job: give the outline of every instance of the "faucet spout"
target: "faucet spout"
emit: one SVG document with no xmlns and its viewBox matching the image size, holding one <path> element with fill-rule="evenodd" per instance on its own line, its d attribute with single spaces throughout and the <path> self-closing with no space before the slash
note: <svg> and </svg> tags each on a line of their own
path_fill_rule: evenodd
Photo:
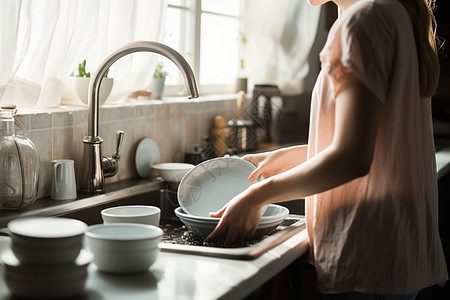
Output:
<svg viewBox="0 0 450 300">
<path fill-rule="evenodd" d="M 84 192 L 93 193 L 99 193 L 103 192 L 105 175 L 103 171 L 101 149 L 102 140 L 99 135 L 99 108 L 100 110 L 99 100 L 100 88 L 103 77 L 112 64 L 122 57 L 135 52 L 153 52 L 165 56 L 175 64 L 180 70 L 184 78 L 188 93 L 190 94 L 189 99 L 199 97 L 197 85 L 194 73 L 188 63 L 181 54 L 164 44 L 152 41 L 137 41 L 125 45 L 108 55 L 99 66 L 90 81 L 88 95 L 88 135 L 83 140 L 84 145 L 83 160 L 80 182 L 80 190 Z M 118 160 L 119 155 L 107 160 Z M 106 174 L 115 174 L 118 170 Z"/>
</svg>

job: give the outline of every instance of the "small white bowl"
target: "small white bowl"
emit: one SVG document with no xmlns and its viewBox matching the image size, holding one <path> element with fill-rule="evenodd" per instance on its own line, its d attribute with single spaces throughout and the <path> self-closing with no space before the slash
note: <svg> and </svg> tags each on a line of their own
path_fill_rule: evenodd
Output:
<svg viewBox="0 0 450 300">
<path fill-rule="evenodd" d="M 88 94 L 90 79 L 92 78 L 80 77 L 73 77 L 75 90 L 79 98 L 83 103 L 88 104 Z M 101 83 L 99 99 L 100 105 L 103 105 L 106 101 L 110 94 L 113 86 L 114 80 L 113 78 L 103 78 Z"/>
<path fill-rule="evenodd" d="M 120 206 L 107 208 L 101 211 L 101 214 L 104 224 L 113 223 L 137 223 L 150 225 L 159 226 L 161 210 L 157 206 L 135 205 L 129 205 L 127 206 Z"/>
<path fill-rule="evenodd" d="M 152 166 L 153 169 L 157 170 L 159 174 L 165 181 L 172 182 L 180 182 L 181 180 L 188 171 L 195 167 L 195 165 L 187 163 L 160 163 L 162 164 L 157 164 Z"/>
<path fill-rule="evenodd" d="M 161 228 L 152 225 L 121 223 L 114 224 L 105 224 L 93 225 L 89 227 L 85 234 L 86 247 L 94 254 L 94 263 L 100 270 L 105 272 L 127 274 L 147 271 L 156 259 L 159 252 L 158 244 L 161 240 L 163 232 Z"/>
<path fill-rule="evenodd" d="M 88 274 L 87 269 L 94 256 L 88 250 L 82 250 L 79 255 L 73 263 L 67 264 L 48 266 L 40 266 L 23 264 L 17 258 L 12 251 L 8 250 L 2 253 L 1 257 L 4 267 L 4 273 L 5 283 L 13 296 L 29 298 L 39 297 L 44 299 L 58 299 L 72 297 L 79 295 L 83 291 Z"/>
<path fill-rule="evenodd" d="M 10 233 L 11 241 L 11 248 L 17 258 L 23 263 L 38 265 L 53 265 L 58 264 L 73 263 L 78 256 L 82 248 L 83 235 L 87 228 L 85 223 L 75 219 L 55 217 L 28 217 L 14 220 L 8 223 L 8 229 Z"/>
</svg>

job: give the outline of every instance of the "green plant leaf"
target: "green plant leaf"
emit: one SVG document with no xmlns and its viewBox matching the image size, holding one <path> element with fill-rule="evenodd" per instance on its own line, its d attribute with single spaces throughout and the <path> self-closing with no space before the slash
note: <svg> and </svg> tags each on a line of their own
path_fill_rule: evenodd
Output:
<svg viewBox="0 0 450 300">
<path fill-rule="evenodd" d="M 165 78 L 168 74 L 168 72 L 163 69 L 163 63 L 159 62 L 157 65 L 153 75 L 154 78 Z"/>
<path fill-rule="evenodd" d="M 89 77 L 87 76 L 86 75 L 86 68 L 85 70 L 86 64 L 86 60 L 82 60 L 84 61 L 78 65 L 78 77 Z"/>
<path fill-rule="evenodd" d="M 78 66 L 78 73 L 77 77 L 84 77 L 89 78 L 91 77 L 91 73 L 90 72 L 86 72 L 86 59 L 84 59 Z M 109 68 L 108 68 L 105 73 L 103 77 L 106 78 L 108 77 L 109 72 Z"/>
</svg>

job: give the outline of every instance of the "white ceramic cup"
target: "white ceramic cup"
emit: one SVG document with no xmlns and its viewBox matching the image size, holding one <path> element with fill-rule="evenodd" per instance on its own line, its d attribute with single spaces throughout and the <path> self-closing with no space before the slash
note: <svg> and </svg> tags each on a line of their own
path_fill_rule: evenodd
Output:
<svg viewBox="0 0 450 300">
<path fill-rule="evenodd" d="M 160 216 L 161 212 L 160 208 L 155 206 L 143 205 L 127 205 L 125 206 L 119 206 L 107 208 L 102 210 L 101 213 L 104 224 L 115 223 L 135 223 L 151 225 L 155 226 L 159 226 L 160 222 Z"/>
<path fill-rule="evenodd" d="M 61 159 L 59 160 L 53 160 L 53 169 L 51 189 L 51 198 L 55 200 L 71 200 L 76 199 L 77 195 L 76 180 L 75 178 L 74 161 L 69 159 Z"/>
</svg>

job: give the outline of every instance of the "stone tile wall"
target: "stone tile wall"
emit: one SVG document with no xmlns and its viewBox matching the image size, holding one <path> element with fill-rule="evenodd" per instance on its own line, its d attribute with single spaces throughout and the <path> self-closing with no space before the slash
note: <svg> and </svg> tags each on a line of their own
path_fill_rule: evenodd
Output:
<svg viewBox="0 0 450 300">
<path fill-rule="evenodd" d="M 183 98 L 166 99 L 162 101 L 156 100 L 141 100 L 124 104 L 106 105 L 100 109 L 100 124 L 99 135 L 103 139 L 102 148 L 102 155 L 111 156 L 115 150 L 115 138 L 117 130 L 123 130 L 125 134 L 120 154 L 120 169 L 116 176 L 106 179 L 106 184 L 138 177 L 135 165 L 135 152 L 140 141 L 144 138 L 152 138 L 158 145 L 161 155 L 161 162 L 181 162 L 184 158 L 184 153 L 192 151 L 195 145 L 203 147 L 203 138 L 210 135 L 213 120 L 216 115 L 223 115 L 227 120 L 236 117 L 236 101 L 233 95 L 200 98 L 195 100 L 187 100 Z M 19 108 L 16 118 L 17 132 L 23 134 L 31 139 L 39 151 L 41 165 L 38 198 L 50 197 L 52 159 L 74 159 L 76 172 L 79 173 L 83 147 L 83 138 L 87 133 L 87 122 L 88 116 L 87 107 L 72 106 L 36 111 Z"/>
</svg>

